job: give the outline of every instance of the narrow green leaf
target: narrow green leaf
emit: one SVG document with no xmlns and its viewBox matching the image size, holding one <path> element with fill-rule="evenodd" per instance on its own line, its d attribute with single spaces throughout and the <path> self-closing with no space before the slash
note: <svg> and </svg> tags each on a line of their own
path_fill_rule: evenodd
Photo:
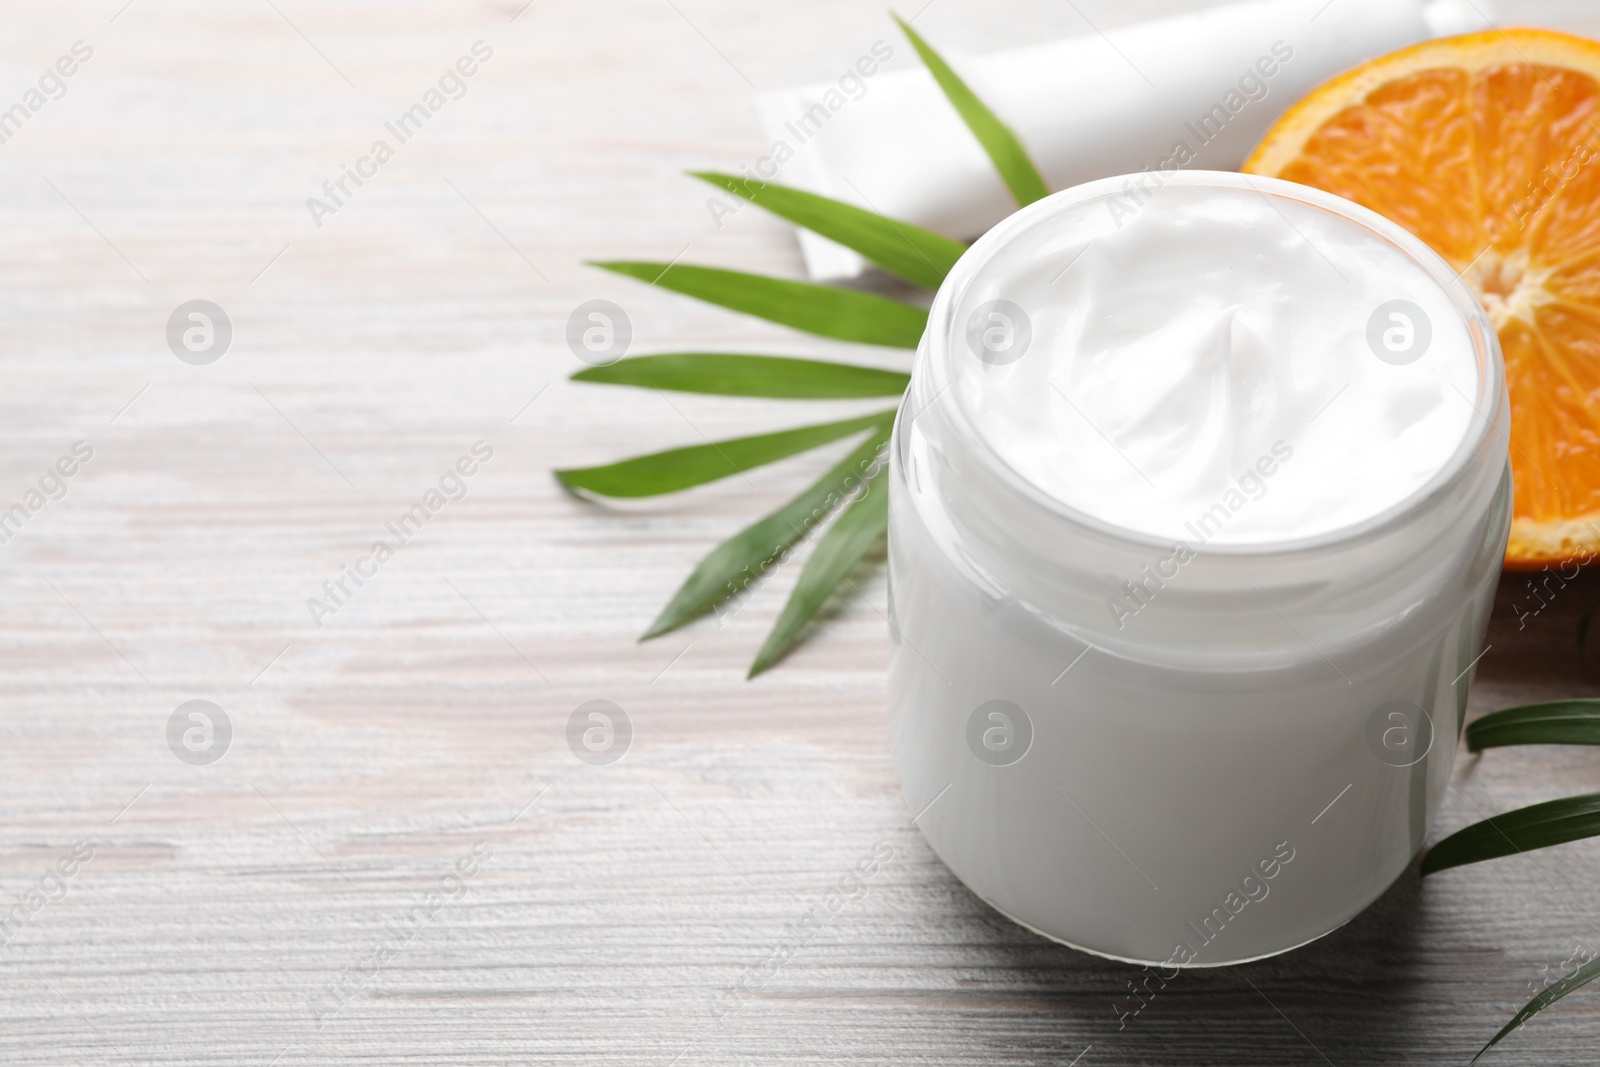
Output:
<svg viewBox="0 0 1600 1067">
<path fill-rule="evenodd" d="M 569 488 L 581 489 L 605 496 L 626 498 L 662 495 L 716 480 L 824 445 L 865 429 L 889 425 L 895 414 L 890 410 L 853 419 L 663 451 L 597 467 L 554 471 L 557 478 Z"/>
<path fill-rule="evenodd" d="M 1426 852 L 1421 865 L 1421 874 L 1426 875 L 1450 868 L 1600 835 L 1600 792 L 1559 799 L 1519 809 L 1471 825 L 1445 838 Z"/>
<path fill-rule="evenodd" d="M 1571 975 L 1558 980 L 1535 996 L 1515 1014 L 1511 1020 L 1475 1055 L 1471 1063 L 1475 1065 L 1482 1056 L 1530 1018 L 1545 1008 L 1600 976 L 1600 956 L 1581 967 Z"/>
<path fill-rule="evenodd" d="M 608 261 L 591 265 L 799 330 L 834 339 L 903 348 L 916 348 L 927 323 L 927 311 L 875 294 L 716 268 L 641 261 Z"/>
<path fill-rule="evenodd" d="M 841 201 L 781 185 L 712 172 L 690 172 L 694 176 L 718 186 L 800 226 L 854 250 L 885 271 L 908 282 L 934 291 L 967 248 L 964 244 L 911 223 L 895 220 Z"/>
<path fill-rule="evenodd" d="M 1473 723 L 1465 733 L 1469 751 L 1477 752 L 1487 748 L 1523 744 L 1575 744 L 1600 745 L 1600 699 L 1570 699 L 1512 707 L 1487 715 Z"/>
<path fill-rule="evenodd" d="M 674 353 L 633 357 L 607 365 L 588 368 L 573 375 L 573 380 L 714 395 L 811 399 L 899 396 L 911 380 L 905 373 L 819 360 L 721 353 Z"/>
<path fill-rule="evenodd" d="M 780 616 L 752 663 L 748 677 L 752 677 L 770 667 L 790 648 L 807 622 L 814 616 L 861 558 L 880 541 L 887 528 L 887 487 L 877 483 L 882 467 L 866 483 L 864 494 L 847 505 L 838 519 L 817 544 Z"/>
<path fill-rule="evenodd" d="M 951 103 L 985 150 L 1019 206 L 1025 206 L 1048 195 L 1049 189 L 1020 141 L 973 92 L 938 54 L 899 15 L 893 15 Z"/>
<path fill-rule="evenodd" d="M 874 464 L 889 437 L 890 425 L 886 422 L 834 468 L 791 501 L 719 545 L 695 569 L 640 639 L 649 639 L 678 628 L 742 592 L 761 579 L 782 554 L 828 516 Z"/>
</svg>

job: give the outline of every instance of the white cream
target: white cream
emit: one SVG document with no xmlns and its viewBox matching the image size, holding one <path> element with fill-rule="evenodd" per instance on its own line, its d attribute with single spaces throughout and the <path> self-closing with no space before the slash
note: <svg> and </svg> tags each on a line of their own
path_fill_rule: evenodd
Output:
<svg viewBox="0 0 1600 1067">
<path fill-rule="evenodd" d="M 1446 787 L 1509 529 L 1508 404 L 1498 344 L 1483 308 L 1443 261 L 1402 228 L 1335 196 L 1285 182 L 1206 172 L 1171 175 L 1152 196 L 1128 197 L 1119 178 L 1082 186 L 1035 203 L 993 229 L 956 265 L 935 299 L 896 430 L 888 484 L 894 753 L 909 810 L 935 851 L 973 891 L 1007 915 L 1058 940 L 1113 957 L 1169 966 L 1213 966 L 1281 952 L 1328 932 L 1372 902 L 1415 857 Z M 1374 313 L 1400 299 L 1431 329 L 1427 348 L 1391 352 L 1382 335 L 1402 325 Z"/>
<path fill-rule="evenodd" d="M 1402 503 L 1446 465 L 1476 420 L 1477 366 L 1471 339 L 1449 296 L 1409 255 L 1356 221 L 1295 201 L 1275 202 L 1251 189 L 1177 185 L 1157 189 L 1142 200 L 1115 192 L 1056 215 L 979 273 L 965 291 L 957 322 L 989 301 L 1008 300 L 1028 316 L 1032 340 L 1013 361 L 957 360 L 952 387 L 982 437 L 1004 461 L 1053 499 L 1111 525 L 1186 543 L 1251 544 L 1308 538 L 1370 519 Z M 1407 329 L 1432 333 L 1419 359 L 1400 365 L 1377 358 L 1366 337 L 1371 316 L 1395 299 L 1421 307 L 1428 324 L 1383 319 L 1392 344 L 1404 347 Z"/>
</svg>

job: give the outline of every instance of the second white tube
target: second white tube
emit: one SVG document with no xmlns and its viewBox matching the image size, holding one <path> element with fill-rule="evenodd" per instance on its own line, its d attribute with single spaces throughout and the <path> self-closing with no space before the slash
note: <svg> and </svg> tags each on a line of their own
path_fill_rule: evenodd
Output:
<svg viewBox="0 0 1600 1067">
<path fill-rule="evenodd" d="M 1250 0 L 1185 15 L 956 62 L 963 78 L 1022 139 L 1052 188 L 1063 188 L 1108 175 L 1162 169 L 1235 169 L 1275 118 L 1318 83 L 1361 61 L 1432 37 L 1485 28 L 1486 0 Z M 849 202 L 959 238 L 974 238 L 1016 209 L 992 165 L 924 68 L 852 80 L 847 94 L 831 83 L 773 92 L 756 100 L 771 152 L 750 169 L 758 176 Z M 856 253 L 802 230 L 801 241 L 809 273 L 818 280 L 854 277 L 865 267 Z"/>
</svg>

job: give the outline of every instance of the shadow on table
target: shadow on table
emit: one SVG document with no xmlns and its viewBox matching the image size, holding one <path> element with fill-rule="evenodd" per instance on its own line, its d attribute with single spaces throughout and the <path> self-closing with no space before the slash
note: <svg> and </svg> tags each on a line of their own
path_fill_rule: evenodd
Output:
<svg viewBox="0 0 1600 1067">
<path fill-rule="evenodd" d="M 970 906 L 984 914 L 965 917 L 992 927 L 989 964 L 1000 983 L 990 1007 L 1012 1018 L 1000 1027 L 980 1027 L 979 1044 L 992 1039 L 992 1053 L 980 1062 L 1015 1062 L 1021 1043 L 1036 1057 L 1045 1045 L 1054 1046 L 1046 1062 L 1067 1064 L 1088 1048 L 1081 1064 L 1153 1064 L 1195 1067 L 1332 1062 L 1340 1067 L 1418 1062 L 1463 1063 L 1477 1047 L 1467 1048 L 1485 1026 L 1447 1020 L 1446 991 L 1423 981 L 1419 940 L 1426 916 L 1426 897 L 1414 863 L 1395 885 L 1351 923 L 1309 946 L 1273 959 L 1226 968 L 1184 971 L 1156 991 L 1140 1009 L 1129 984 L 1146 976 L 1141 968 L 1107 961 L 1048 942 L 1016 927 L 969 895 Z"/>
<path fill-rule="evenodd" d="M 1557 569 L 1501 576 L 1486 642 L 1489 649 L 1477 667 L 1476 685 L 1491 692 L 1493 706 L 1512 700 L 1529 700 L 1600 694 L 1600 617 L 1588 631 L 1585 650 L 1579 650 L 1579 627 L 1585 614 L 1600 604 L 1600 568 L 1592 568 L 1565 579 Z"/>
<path fill-rule="evenodd" d="M 1087 956 L 1022 931 L 969 895 L 967 920 L 984 924 L 993 933 L 990 962 L 1000 984 L 991 1005 L 1012 1017 L 1004 1027 L 982 1029 L 995 1062 L 1011 1062 L 1024 1044 L 1035 1057 L 1049 1045 L 1048 1062 L 1094 1064 L 1219 1065 L 1329 1063 L 1342 1067 L 1412 1063 L 1464 1064 L 1511 1013 L 1504 1003 L 1487 1003 L 1481 983 L 1494 962 L 1458 945 L 1448 950 L 1430 918 L 1429 896 L 1414 864 L 1380 899 L 1346 926 L 1304 948 L 1259 963 L 1180 973 L 1140 1006 L 1128 984 L 1145 978 L 1144 970 Z M 1503 576 L 1472 701 L 1478 713 L 1511 702 L 1600 693 L 1600 618 L 1593 627 L 1587 659 L 1579 652 L 1578 631 L 1582 616 L 1600 602 L 1600 569 L 1565 577 L 1553 572 Z"/>
</svg>

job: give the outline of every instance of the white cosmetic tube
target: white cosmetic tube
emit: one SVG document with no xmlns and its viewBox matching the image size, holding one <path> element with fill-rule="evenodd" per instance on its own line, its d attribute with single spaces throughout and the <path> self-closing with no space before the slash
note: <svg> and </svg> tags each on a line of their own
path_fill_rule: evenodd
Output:
<svg viewBox="0 0 1600 1067">
<path fill-rule="evenodd" d="M 1488 28 L 1488 0 L 1251 0 L 1193 13 L 952 63 L 971 87 L 1022 140 L 1053 190 L 1110 175 L 1177 166 L 1183 169 L 1236 169 L 1273 121 L 1318 83 L 1362 61 L 1427 39 Z M 832 197 L 962 239 L 977 237 L 1017 208 L 988 159 L 924 68 L 772 92 L 756 99 L 770 153 L 746 173 Z M 807 231 L 799 232 L 808 272 L 815 280 L 847 280 L 866 267 L 857 254 Z"/>
</svg>

